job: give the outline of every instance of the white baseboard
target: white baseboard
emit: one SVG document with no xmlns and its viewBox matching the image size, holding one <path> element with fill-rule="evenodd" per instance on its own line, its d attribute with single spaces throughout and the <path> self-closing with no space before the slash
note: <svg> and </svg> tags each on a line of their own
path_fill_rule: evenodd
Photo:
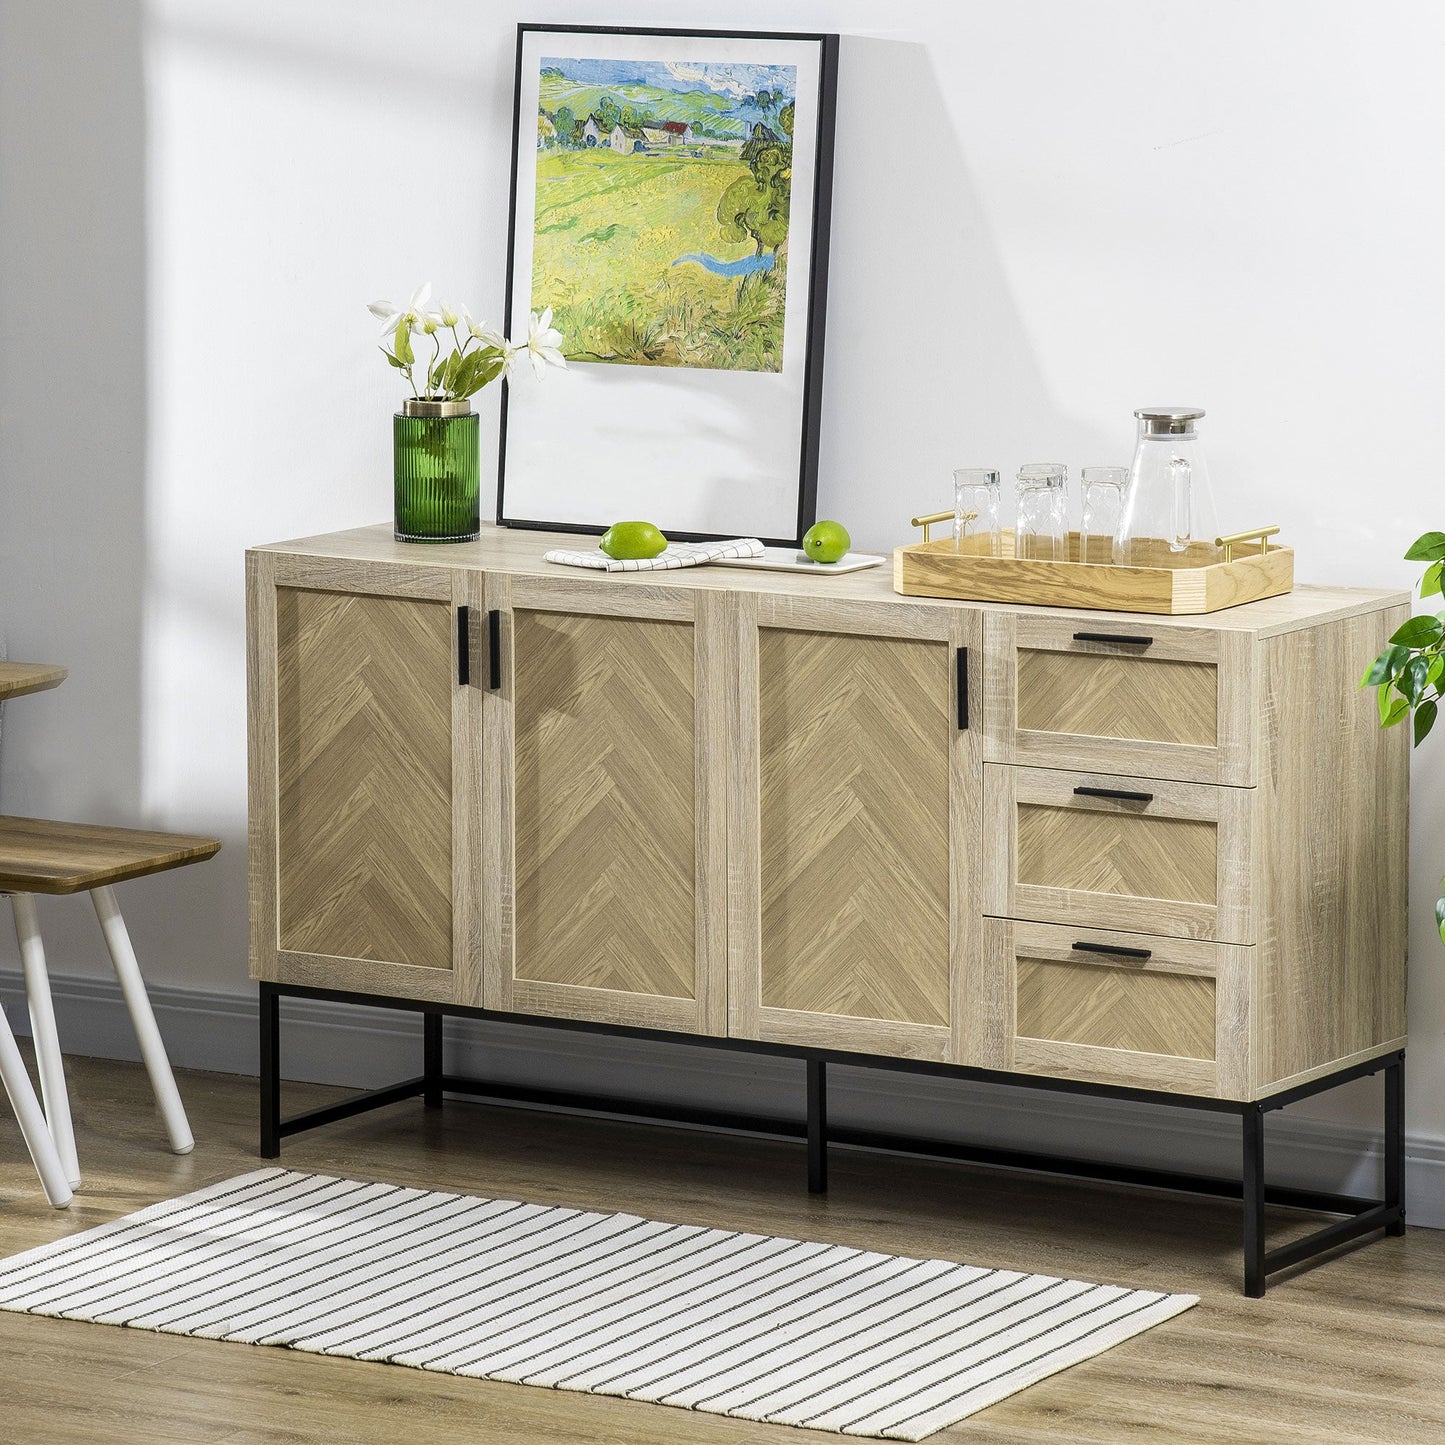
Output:
<svg viewBox="0 0 1445 1445">
<path fill-rule="evenodd" d="M 830 1071 L 830 1119 L 841 1125 L 951 1141 L 1084 1156 L 1183 1172 L 1238 1174 L 1239 1124 L 1227 1116 L 1150 1105 L 877 1070 L 836 1067 Z M 796 1061 L 665 1043 L 449 1018 L 446 1024 L 448 1071 L 517 1084 L 586 1091 L 785 1117 L 802 1115 L 803 1079 Z M 421 1027 L 418 1015 L 289 997 L 282 1000 L 282 1073 L 287 1078 L 365 1089 L 421 1072 Z M 1268 1165 L 1271 1182 L 1342 1193 L 1379 1194 L 1382 1131 L 1285 1113 L 1269 1116 Z M 154 986 L 150 996 L 174 1064 L 184 1067 L 251 1075 L 257 1072 L 257 1012 L 255 994 Z M 63 1048 L 69 1053 L 126 1060 L 139 1057 L 118 988 L 112 979 L 51 976 Z M 1407 1134 L 1407 1193 L 1411 1223 L 1445 1229 L 1445 1140 Z M 0 970 L 0 997 L 18 1034 L 28 1029 L 19 973 Z"/>
</svg>

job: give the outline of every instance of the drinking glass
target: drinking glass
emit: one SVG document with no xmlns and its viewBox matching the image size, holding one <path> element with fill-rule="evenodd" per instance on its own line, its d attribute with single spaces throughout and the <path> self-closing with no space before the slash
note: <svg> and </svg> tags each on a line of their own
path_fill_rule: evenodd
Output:
<svg viewBox="0 0 1445 1445">
<path fill-rule="evenodd" d="M 1113 561 L 1115 534 L 1123 514 L 1125 492 L 1129 478 L 1129 468 L 1120 466 L 1088 466 L 1081 470 L 1082 518 L 1080 533 L 1079 561 L 1093 563 L 1109 563 Z"/>
<path fill-rule="evenodd" d="M 953 535 L 955 551 L 977 555 L 998 556 L 1000 548 L 999 520 L 1001 485 L 998 470 L 981 468 L 958 468 L 953 472 L 955 509 Z M 965 539 L 971 539 L 965 546 Z"/>
<path fill-rule="evenodd" d="M 1034 463 L 1021 466 L 1016 478 L 1018 510 L 1016 533 L 1018 557 L 1035 560 L 1067 560 L 1066 544 L 1067 468 L 1060 463 Z"/>
</svg>

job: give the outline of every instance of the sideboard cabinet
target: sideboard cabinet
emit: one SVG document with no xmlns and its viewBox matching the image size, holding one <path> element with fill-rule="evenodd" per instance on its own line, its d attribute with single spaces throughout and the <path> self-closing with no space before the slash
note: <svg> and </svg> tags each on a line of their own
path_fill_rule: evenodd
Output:
<svg viewBox="0 0 1445 1445">
<path fill-rule="evenodd" d="M 1247 1104 L 1397 1053 L 1404 1047 L 1408 737 L 1381 729 L 1359 674 L 1410 611 L 1405 593 L 1316 587 L 1195 619 L 1061 611 L 899 597 L 884 569 L 828 578 L 719 568 L 608 576 L 543 563 L 555 536 L 487 528 L 478 543 L 434 548 L 398 545 L 382 527 L 257 548 L 248 554 L 252 975 L 267 985 L 737 1043 Z"/>
<path fill-rule="evenodd" d="M 252 551 L 249 562 L 253 974 L 260 979 L 667 1031 L 710 1034 L 1249 1100 L 1404 1042 L 1407 737 L 1380 728 L 1357 676 L 1409 611 L 1400 593 L 1315 588 L 1193 620 L 1064 612 L 899 598 L 881 571 L 830 579 L 715 569 L 609 577 L 543 564 L 544 536 L 490 531 L 476 544 L 427 550 L 366 530 Z"/>
</svg>

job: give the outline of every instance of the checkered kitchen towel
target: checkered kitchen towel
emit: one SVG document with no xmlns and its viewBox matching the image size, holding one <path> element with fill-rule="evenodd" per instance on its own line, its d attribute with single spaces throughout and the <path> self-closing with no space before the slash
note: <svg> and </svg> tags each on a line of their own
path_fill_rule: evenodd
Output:
<svg viewBox="0 0 1445 1445">
<path fill-rule="evenodd" d="M 567 549 L 554 549 L 544 553 L 544 560 L 552 563 L 613 572 L 633 572 L 651 570 L 672 570 L 690 567 L 725 558 L 758 557 L 764 552 L 763 542 L 754 538 L 698 543 L 670 544 L 657 556 L 650 559 L 616 560 L 610 558 L 600 550 L 582 551 Z"/>
</svg>

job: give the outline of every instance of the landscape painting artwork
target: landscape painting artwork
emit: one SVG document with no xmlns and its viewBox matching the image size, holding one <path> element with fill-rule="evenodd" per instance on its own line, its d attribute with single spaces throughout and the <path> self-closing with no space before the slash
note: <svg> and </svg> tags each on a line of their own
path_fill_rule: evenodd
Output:
<svg viewBox="0 0 1445 1445">
<path fill-rule="evenodd" d="M 536 179 L 531 288 L 534 309 L 551 306 L 567 361 L 773 373 L 782 370 L 797 73 L 795 65 L 543 56 L 540 63 L 536 125 Z"/>
</svg>

